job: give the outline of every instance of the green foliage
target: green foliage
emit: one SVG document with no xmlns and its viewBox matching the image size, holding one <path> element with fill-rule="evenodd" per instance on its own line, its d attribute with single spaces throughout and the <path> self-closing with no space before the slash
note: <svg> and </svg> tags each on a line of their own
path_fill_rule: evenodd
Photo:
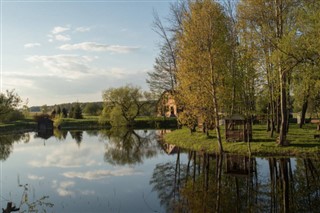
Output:
<svg viewBox="0 0 320 213">
<path fill-rule="evenodd" d="M 116 106 L 112 108 L 109 117 L 110 115 L 110 122 L 113 127 L 116 127 L 123 126 L 127 125 L 127 121 L 123 115 L 122 117 L 122 110 L 120 106 Z"/>
<path fill-rule="evenodd" d="M 1 121 L 4 122 L 11 122 L 15 121 L 22 120 L 26 117 L 24 115 L 21 111 L 17 110 L 11 110 L 11 111 L 6 114 L 5 113 L 2 117 L 1 115 Z"/>
<path fill-rule="evenodd" d="M 83 110 L 83 114 L 84 113 L 87 115 L 99 115 L 101 113 L 102 109 L 101 105 L 97 103 L 87 103 L 84 108 Z"/>
<path fill-rule="evenodd" d="M 45 118 L 49 118 L 50 120 L 51 116 L 50 115 L 45 113 L 40 113 L 42 114 L 35 114 L 33 117 L 33 119 L 37 122 L 42 119 Z"/>
<path fill-rule="evenodd" d="M 69 111 L 68 116 L 69 118 L 73 118 L 74 116 L 74 112 L 75 110 L 73 106 L 72 106 Z"/>
<path fill-rule="evenodd" d="M 67 118 L 68 117 L 68 113 L 67 109 L 63 107 L 62 110 L 62 116 L 63 118 Z"/>
<path fill-rule="evenodd" d="M 133 125 L 135 119 L 142 111 L 143 106 L 149 103 L 151 96 L 147 93 L 143 93 L 140 88 L 134 86 L 128 85 L 123 87 L 115 88 L 111 88 L 103 92 L 103 99 L 105 103 L 105 107 L 102 114 L 101 123 L 109 118 L 111 123 L 115 125 L 125 125 L 129 126 Z"/>
<path fill-rule="evenodd" d="M 216 2 L 209 0 L 191 2 L 190 0 L 189 5 L 190 10 L 183 21 L 182 26 L 183 32 L 178 38 L 178 45 L 179 49 L 178 56 L 178 68 L 177 72 L 178 86 L 177 92 L 178 102 L 183 108 L 189 112 L 179 119 L 183 123 L 187 123 L 191 126 L 195 117 L 212 124 L 213 123 L 218 124 L 219 118 L 219 112 L 226 108 L 226 100 L 228 100 L 231 94 L 231 75 L 228 68 L 232 54 L 230 43 L 230 38 L 228 28 L 228 19 L 224 12 L 223 8 Z M 218 142 L 221 152 L 223 151 L 221 140 L 219 126 L 215 125 L 218 136 Z M 187 120 L 182 121 L 183 118 Z"/>
<path fill-rule="evenodd" d="M 99 123 L 101 124 L 105 124 L 110 122 L 110 115 L 112 108 L 108 106 L 105 106 L 102 111 L 101 115 L 99 117 Z"/>
<path fill-rule="evenodd" d="M 82 119 L 83 118 L 82 111 L 81 107 L 79 103 L 76 103 L 75 108 L 74 106 L 73 118 L 76 119 Z"/>
<path fill-rule="evenodd" d="M 8 89 L 5 93 L 0 93 L 0 121 L 2 121 L 6 116 L 6 114 L 14 110 L 18 107 L 21 102 L 21 100 L 18 94 L 14 92 L 14 90 L 9 91 Z"/>
</svg>

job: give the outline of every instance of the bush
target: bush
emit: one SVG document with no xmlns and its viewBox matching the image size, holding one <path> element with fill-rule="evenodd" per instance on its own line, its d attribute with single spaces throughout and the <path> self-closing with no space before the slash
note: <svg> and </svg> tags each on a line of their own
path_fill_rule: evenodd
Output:
<svg viewBox="0 0 320 213">
<path fill-rule="evenodd" d="M 33 117 L 36 122 L 37 122 L 41 119 L 45 118 L 49 118 L 50 119 L 51 118 L 49 114 L 43 113 L 41 114 L 35 114 Z"/>
<path fill-rule="evenodd" d="M 1 121 L 6 122 L 10 122 L 24 119 L 25 117 L 23 113 L 17 110 L 12 110 L 14 111 L 11 111 L 3 116 L 1 120 Z"/>
</svg>

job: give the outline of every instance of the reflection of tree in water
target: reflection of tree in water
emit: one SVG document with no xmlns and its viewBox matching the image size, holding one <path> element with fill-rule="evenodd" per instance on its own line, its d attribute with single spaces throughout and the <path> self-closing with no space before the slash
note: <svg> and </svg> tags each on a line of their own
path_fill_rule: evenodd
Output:
<svg viewBox="0 0 320 213">
<path fill-rule="evenodd" d="M 101 139 L 108 139 L 108 143 L 106 145 L 106 151 L 104 157 L 105 161 L 114 165 L 120 165 L 131 164 L 142 163 L 144 158 L 150 158 L 156 155 L 158 150 L 158 146 L 154 139 L 155 135 L 153 131 L 148 131 L 136 130 L 124 128 L 113 128 L 110 130 L 104 130 L 100 132 Z"/>
<path fill-rule="evenodd" d="M 83 135 L 83 131 L 70 131 L 71 137 L 75 140 L 79 147 L 80 147 L 81 141 L 82 143 Z"/>
<path fill-rule="evenodd" d="M 97 130 L 86 130 L 87 135 L 92 136 L 99 136 L 99 131 Z"/>
<path fill-rule="evenodd" d="M 176 211 L 180 212 L 184 207 L 184 203 L 180 197 L 180 188 L 184 183 L 186 175 L 185 173 L 187 165 L 180 164 L 180 149 L 177 154 L 176 162 L 170 162 L 159 164 L 157 164 L 153 172 L 152 179 L 151 177 L 150 183 L 153 187 L 153 191 L 157 191 L 160 200 L 160 204 L 166 208 L 166 212 L 172 212 Z"/>
<path fill-rule="evenodd" d="M 2 160 L 3 161 L 7 159 L 12 151 L 14 141 L 15 142 L 21 142 L 28 143 L 30 139 L 30 137 L 29 133 L 25 133 L 21 134 L 17 134 L 1 135 L 0 138 L 0 160 Z"/>
<path fill-rule="evenodd" d="M 187 164 L 180 164 L 178 156 L 176 163 L 165 163 L 157 165 L 154 171 L 151 183 L 158 194 L 162 205 L 166 206 L 168 212 L 275 212 L 320 212 L 320 161 L 316 159 L 297 159 L 295 164 L 291 163 L 295 160 L 287 158 L 270 158 L 265 160 L 269 166 L 261 168 L 257 167 L 257 162 L 255 158 L 242 157 L 231 158 L 227 157 L 221 157 L 204 153 L 190 152 Z M 227 163 L 231 163 L 232 167 L 228 167 Z M 265 170 L 258 170 L 257 168 Z"/>
<path fill-rule="evenodd" d="M 251 206 L 248 206 L 249 203 L 254 202 L 255 197 L 253 192 L 248 187 L 253 186 L 256 181 L 251 172 L 237 171 L 233 168 L 232 173 L 228 174 L 222 170 L 226 167 L 226 161 L 223 156 L 198 152 L 190 151 L 187 164 L 180 163 L 180 158 L 178 153 L 176 163 L 169 163 L 157 165 L 152 178 L 151 182 L 158 193 L 162 205 L 166 206 L 167 212 L 231 212 L 235 210 L 239 212 L 244 212 L 251 211 Z M 245 166 L 240 165 L 239 169 L 248 168 L 253 169 L 254 164 L 251 163 L 249 159 Z M 237 158 L 238 162 L 234 163 L 234 165 L 245 160 Z"/>
<path fill-rule="evenodd" d="M 53 133 L 55 137 L 56 138 L 61 141 L 66 139 L 68 132 L 69 131 L 61 130 L 60 130 L 56 128 L 55 127 Z"/>
<path fill-rule="evenodd" d="M 278 177 L 284 186 L 278 187 L 278 191 L 283 193 L 281 195 L 283 205 L 287 210 L 287 212 L 320 212 L 320 171 L 319 169 L 320 163 L 319 159 L 314 159 L 307 158 L 303 159 L 296 159 L 296 168 L 293 173 L 291 166 L 291 162 L 288 158 L 286 162 L 279 162 L 279 166 L 281 170 L 286 170 L 285 174 L 281 175 Z M 284 185 L 284 181 L 288 181 L 286 185 Z M 280 169 L 280 174 L 283 173 Z"/>
<path fill-rule="evenodd" d="M 189 153 L 189 160 L 186 169 L 186 182 L 181 189 L 181 200 L 183 200 L 185 210 L 192 212 L 229 212 L 222 208 L 222 204 L 224 200 L 223 190 L 226 186 L 223 182 L 222 172 L 223 160 L 222 156 L 218 156 L 210 154 L 202 153 L 198 153 L 193 151 Z"/>
</svg>

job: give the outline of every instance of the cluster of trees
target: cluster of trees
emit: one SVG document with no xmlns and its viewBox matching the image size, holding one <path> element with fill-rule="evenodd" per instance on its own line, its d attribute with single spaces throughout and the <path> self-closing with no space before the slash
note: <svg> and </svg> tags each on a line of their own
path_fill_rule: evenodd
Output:
<svg viewBox="0 0 320 213">
<path fill-rule="evenodd" d="M 140 87 L 129 85 L 117 88 L 110 88 L 103 92 L 103 98 L 104 102 L 77 103 L 70 103 L 51 106 L 44 105 L 40 107 L 34 107 L 28 108 L 27 104 L 23 106 L 22 111 L 20 105 L 22 101 L 18 94 L 13 91 L 6 91 L 6 93 L 0 93 L 0 121 L 8 121 L 9 118 L 13 118 L 10 120 L 18 120 L 23 118 L 23 110 L 34 112 L 41 112 L 41 115 L 36 114 L 35 119 L 40 116 L 44 116 L 54 118 L 68 118 L 81 119 L 83 118 L 83 114 L 91 116 L 100 116 L 100 122 L 102 123 L 111 122 L 112 126 L 134 126 L 134 120 L 139 116 L 150 116 L 154 115 L 156 102 L 155 97 L 148 92 L 143 92 Z M 18 112 L 20 117 L 16 117 Z"/>
<path fill-rule="evenodd" d="M 44 105 L 40 107 L 31 107 L 30 111 L 34 111 L 36 112 L 40 111 L 45 114 L 47 113 L 51 113 L 51 116 L 54 117 L 58 115 L 64 118 L 68 118 L 66 117 L 80 119 L 84 116 L 81 115 L 83 114 L 91 116 L 95 116 L 100 115 L 103 107 L 103 103 L 101 102 L 94 102 L 82 103 L 76 102 L 74 103 L 68 103 L 51 106 Z"/>
<path fill-rule="evenodd" d="M 268 129 L 272 138 L 275 131 L 279 133 L 277 141 L 280 145 L 288 145 L 286 138 L 289 127 L 289 115 L 293 108 L 293 102 L 297 110 L 302 110 L 303 117 L 308 107 L 317 105 L 319 101 L 320 77 L 319 65 L 320 51 L 319 31 L 320 23 L 320 2 L 313 0 L 254 0 L 224 1 L 223 4 L 213 0 L 200 0 L 196 1 L 182 1 L 171 6 L 171 13 L 168 18 L 169 26 L 164 26 L 157 14 L 155 14 L 154 29 L 161 36 L 162 40 L 159 56 L 155 60 L 154 70 L 150 72 L 147 81 L 152 91 L 160 93 L 166 90 L 174 91 L 179 104 L 184 107 L 184 114 L 180 117 L 188 121 L 193 120 L 200 116 L 206 123 L 214 123 L 221 152 L 222 150 L 220 131 L 218 123 L 221 113 L 228 115 L 239 113 L 249 118 L 255 115 L 264 114 L 268 122 Z"/>
<path fill-rule="evenodd" d="M 100 122 L 103 123 L 110 121 L 112 126 L 133 126 L 134 121 L 137 117 L 143 115 L 149 115 L 153 114 L 153 104 L 154 106 L 153 96 L 148 92 L 143 92 L 140 87 L 129 85 L 117 88 L 109 88 L 103 92 L 103 98 L 105 105 L 103 109 L 102 113 L 100 117 Z"/>
</svg>

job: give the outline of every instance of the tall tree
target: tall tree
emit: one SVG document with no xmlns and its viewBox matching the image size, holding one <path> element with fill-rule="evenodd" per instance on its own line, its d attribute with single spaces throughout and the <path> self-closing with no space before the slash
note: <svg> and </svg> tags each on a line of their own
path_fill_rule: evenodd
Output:
<svg viewBox="0 0 320 213">
<path fill-rule="evenodd" d="M 148 82 L 151 92 L 152 92 L 159 95 L 164 91 L 174 91 L 177 83 L 176 78 L 176 74 L 175 55 L 173 55 L 172 51 L 168 44 L 164 44 L 161 48 L 160 54 L 159 55 L 155 60 L 154 70 L 150 72 L 146 73 L 148 74 L 147 84 Z"/>
<path fill-rule="evenodd" d="M 300 6 L 296 8 L 295 13 L 296 20 L 295 27 L 295 31 L 298 32 L 295 36 L 295 42 L 291 47 L 294 51 L 298 58 L 302 58 L 304 63 L 299 65 L 296 70 L 294 74 L 294 82 L 295 84 L 293 88 L 295 99 L 296 106 L 301 110 L 301 116 L 300 129 L 304 123 L 306 113 L 310 102 L 314 102 L 315 99 L 319 90 L 320 78 L 320 71 L 319 62 L 320 50 L 319 52 L 320 44 L 319 39 L 316 38 L 320 35 L 318 30 L 320 26 L 320 1 L 309 1 L 305 0 L 300 2 Z"/>
<path fill-rule="evenodd" d="M 189 106 L 188 110 L 191 110 L 194 115 L 201 115 L 208 119 L 212 119 L 215 125 L 216 133 L 220 152 L 223 152 L 221 136 L 219 124 L 219 118 L 220 104 L 222 107 L 222 97 L 228 95 L 224 91 L 228 89 L 225 85 L 227 84 L 229 76 L 227 66 L 231 53 L 231 48 L 228 41 L 229 37 L 227 25 L 228 20 L 221 6 L 216 2 L 209 0 L 189 2 L 190 11 L 183 22 L 183 31 L 178 41 L 179 49 L 179 56 L 177 77 L 179 81 L 179 86 L 178 91 L 181 101 L 184 105 Z M 213 117 L 211 115 L 213 111 Z"/>
<path fill-rule="evenodd" d="M 76 103 L 74 109 L 73 118 L 78 119 L 82 119 L 83 118 L 82 111 L 81 107 L 79 103 Z"/>
<path fill-rule="evenodd" d="M 171 25 L 169 26 L 165 26 L 156 12 L 154 12 L 154 16 L 153 29 L 161 38 L 160 47 L 160 51 L 159 56 L 155 59 L 154 70 L 148 72 L 148 77 L 147 82 L 149 85 L 151 92 L 152 92 L 158 95 L 162 94 L 163 91 L 175 91 L 177 84 L 177 79 L 176 75 L 177 69 L 177 54 L 178 50 L 177 45 L 177 37 L 181 30 L 182 21 L 186 10 L 186 5 L 185 1 L 178 1 L 180 2 L 171 5 L 170 10 L 171 14 L 169 15 L 168 19 Z"/>
<path fill-rule="evenodd" d="M 279 126 L 279 136 L 278 140 L 279 145 L 287 145 L 288 143 L 286 137 L 288 129 L 289 105 L 289 88 L 291 75 L 295 67 L 302 62 L 302 58 L 298 57 L 293 50 L 292 47 L 295 40 L 297 31 L 294 30 L 295 16 L 293 12 L 296 6 L 298 1 L 292 0 L 241 0 L 239 6 L 239 10 L 241 14 L 242 23 L 246 23 L 244 30 L 250 30 L 250 32 L 254 37 L 253 43 L 255 44 L 255 48 L 262 50 L 260 58 L 260 63 L 263 64 L 266 71 L 266 77 L 269 88 L 270 96 L 270 106 L 273 106 L 274 114 L 277 106 L 274 106 L 274 100 L 279 100 L 279 113 L 275 113 L 281 116 Z M 278 94 L 276 98 L 274 99 L 274 94 Z M 277 86 L 273 86 L 275 82 Z"/>
<path fill-rule="evenodd" d="M 278 92 L 276 71 L 272 62 L 272 55 L 274 48 L 270 39 L 275 33 L 275 23 L 272 6 L 272 0 L 268 1 L 260 0 L 256 1 L 250 0 L 241 0 L 237 7 L 238 20 L 237 24 L 239 33 L 239 40 L 240 46 L 239 50 L 240 60 L 239 66 L 249 79 L 255 76 L 257 80 L 253 86 L 256 95 L 260 97 L 261 101 L 261 94 L 268 90 L 268 105 L 267 109 L 268 117 L 268 131 L 271 130 L 270 134 L 272 138 L 273 136 L 277 119 L 276 107 L 278 99 Z M 252 106 L 252 104 L 246 103 L 245 106 Z M 257 107 L 261 109 L 261 106 Z"/>
</svg>

